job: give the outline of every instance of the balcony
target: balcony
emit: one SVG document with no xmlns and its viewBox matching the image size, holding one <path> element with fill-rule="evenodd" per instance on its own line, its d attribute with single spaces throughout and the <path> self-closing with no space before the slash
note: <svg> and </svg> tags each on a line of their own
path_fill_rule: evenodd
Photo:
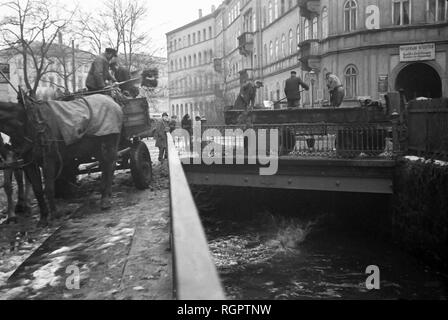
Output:
<svg viewBox="0 0 448 320">
<path fill-rule="evenodd" d="M 222 60 L 222 58 L 213 58 L 213 63 L 214 71 L 218 73 L 222 73 L 223 69 Z"/>
<path fill-rule="evenodd" d="M 309 70 L 315 69 L 320 70 L 320 59 L 321 61 L 320 52 L 320 45 L 318 39 L 312 39 L 299 43 L 299 54 L 298 58 L 302 65 L 302 69 L 306 71 L 311 71 Z"/>
<path fill-rule="evenodd" d="M 302 16 L 309 19 L 315 16 L 320 14 L 320 1 L 318 0 L 299 0 L 298 3 L 300 8 L 300 12 Z"/>
<path fill-rule="evenodd" d="M 251 32 L 245 32 L 238 37 L 239 47 L 239 51 L 241 55 L 246 56 L 250 55 L 253 51 L 254 47 L 254 34 Z"/>
</svg>

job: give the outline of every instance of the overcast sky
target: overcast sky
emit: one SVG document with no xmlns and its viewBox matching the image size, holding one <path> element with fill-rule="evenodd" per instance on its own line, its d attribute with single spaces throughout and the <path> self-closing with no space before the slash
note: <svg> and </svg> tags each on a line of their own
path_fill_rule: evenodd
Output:
<svg viewBox="0 0 448 320">
<path fill-rule="evenodd" d="M 217 7 L 221 4 L 222 0 L 141 0 L 146 2 L 149 9 L 148 17 L 143 25 L 146 25 L 149 30 L 150 36 L 154 44 L 157 48 L 161 48 L 156 55 L 161 55 L 166 56 L 166 40 L 165 33 L 195 20 L 198 18 L 198 10 L 202 8 L 204 16 L 210 13 L 213 4 Z M 93 10 L 101 4 L 101 0 L 76 0 L 82 8 L 91 9 Z M 61 2 L 73 3 L 73 0 L 58 0 Z"/>
<path fill-rule="evenodd" d="M 198 10 L 203 9 L 203 15 L 210 14 L 212 5 L 218 7 L 222 2 L 222 0 L 140 0 L 146 2 L 148 7 L 148 17 L 141 25 L 148 30 L 154 48 L 149 48 L 147 52 L 153 52 L 157 49 L 156 54 L 160 56 L 166 56 L 166 33 L 181 26 L 198 19 Z M 80 11 L 95 12 L 101 7 L 102 0 L 53 0 L 66 9 L 74 8 L 77 3 L 80 7 Z M 5 10 L 0 10 L 0 19 L 6 14 Z M 0 4 L 5 3 L 10 0 L 0 0 Z"/>
</svg>

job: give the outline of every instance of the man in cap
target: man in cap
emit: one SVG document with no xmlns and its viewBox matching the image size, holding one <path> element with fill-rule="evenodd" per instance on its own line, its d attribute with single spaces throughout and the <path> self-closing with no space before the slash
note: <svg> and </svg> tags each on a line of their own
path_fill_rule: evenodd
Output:
<svg viewBox="0 0 448 320">
<path fill-rule="evenodd" d="M 247 79 L 242 87 L 241 86 L 240 92 L 234 105 L 234 108 L 238 110 L 247 110 L 247 108 L 253 109 L 255 104 L 256 94 L 257 89 L 261 88 L 264 84 L 262 82 L 258 81 L 254 84 L 251 80 Z"/>
<path fill-rule="evenodd" d="M 107 80 L 113 83 L 116 82 L 115 78 L 111 74 L 109 70 L 109 65 L 112 58 L 117 57 L 117 51 L 108 47 L 104 53 L 96 57 L 92 64 L 87 77 L 86 82 L 86 86 L 89 91 L 96 91 L 103 90 L 107 85 Z"/>
<path fill-rule="evenodd" d="M 330 103 L 332 107 L 340 107 L 342 103 L 345 96 L 345 91 L 340 79 L 335 75 L 330 72 L 326 73 L 327 84 L 330 94 Z"/>
<path fill-rule="evenodd" d="M 299 107 L 301 98 L 300 88 L 302 87 L 307 91 L 309 90 L 309 86 L 305 83 L 304 83 L 300 77 L 297 77 L 297 72 L 292 70 L 290 78 L 286 80 L 285 87 L 284 91 L 288 102 L 288 108 L 295 108 Z"/>
</svg>

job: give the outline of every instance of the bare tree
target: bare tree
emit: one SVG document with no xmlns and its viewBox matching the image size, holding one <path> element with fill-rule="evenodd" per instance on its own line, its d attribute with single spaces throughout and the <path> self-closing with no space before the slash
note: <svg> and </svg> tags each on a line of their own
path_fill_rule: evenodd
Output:
<svg viewBox="0 0 448 320">
<path fill-rule="evenodd" d="M 50 8 L 55 8 L 55 5 L 49 0 L 28 0 L 24 1 L 20 0 L 13 0 L 3 4 L 0 8 L 12 13 L 0 21 L 1 44 L 7 48 L 11 55 L 21 55 L 23 62 L 23 76 L 26 87 L 30 92 L 34 96 L 43 76 L 49 72 L 50 66 L 55 62 L 48 58 L 49 51 L 52 49 L 58 34 L 64 30 L 68 25 L 73 17 L 73 13 L 69 13 L 65 18 L 56 10 L 50 12 Z"/>
</svg>

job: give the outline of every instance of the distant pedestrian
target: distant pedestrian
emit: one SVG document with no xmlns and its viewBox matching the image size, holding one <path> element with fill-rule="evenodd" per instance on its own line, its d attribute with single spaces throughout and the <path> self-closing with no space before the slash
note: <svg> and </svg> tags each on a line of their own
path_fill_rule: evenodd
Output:
<svg viewBox="0 0 448 320">
<path fill-rule="evenodd" d="M 170 130 L 169 125 L 169 117 L 167 113 L 163 113 L 162 118 L 162 120 L 158 122 L 156 128 L 155 133 L 156 145 L 159 149 L 159 156 L 158 158 L 159 162 L 163 162 L 164 160 L 168 158 L 167 149 L 167 134 Z"/>
<path fill-rule="evenodd" d="M 186 114 L 182 119 L 181 123 L 182 129 L 183 129 L 188 132 L 190 138 L 185 141 L 187 150 L 191 150 L 192 146 L 193 130 L 193 122 L 189 114 Z"/>
<path fill-rule="evenodd" d="M 292 70 L 290 78 L 286 80 L 285 87 L 284 91 L 288 102 L 288 108 L 297 108 L 300 106 L 301 94 L 300 90 L 302 86 L 307 92 L 309 90 L 309 86 L 305 83 L 304 83 L 300 77 L 297 77 L 297 72 Z"/>
<path fill-rule="evenodd" d="M 327 85 L 330 95 L 330 105 L 335 108 L 340 107 L 345 97 L 345 91 L 341 81 L 338 77 L 330 72 L 326 73 Z"/>
<path fill-rule="evenodd" d="M 177 116 L 175 115 L 173 115 L 170 120 L 169 125 L 170 133 L 172 133 L 176 130 L 177 126 Z"/>
</svg>

